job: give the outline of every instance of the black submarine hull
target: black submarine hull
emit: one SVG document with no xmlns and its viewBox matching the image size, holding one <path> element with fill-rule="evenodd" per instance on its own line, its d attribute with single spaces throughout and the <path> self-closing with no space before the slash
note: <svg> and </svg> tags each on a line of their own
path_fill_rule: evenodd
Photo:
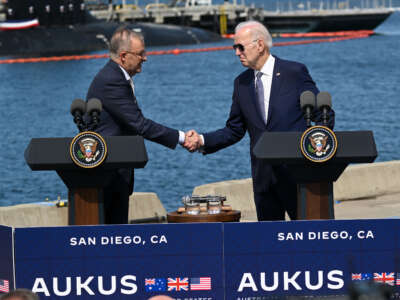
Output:
<svg viewBox="0 0 400 300">
<path fill-rule="evenodd" d="M 59 55 L 68 55 L 79 54 L 108 49 L 108 44 L 113 32 L 122 24 L 111 22 L 104 22 L 98 21 L 85 24 L 67 25 L 56 25 L 49 27 L 37 27 L 26 29 L 0 31 L 0 56 L 12 56 L 25 57 Z M 182 26 L 168 25 L 161 25 L 149 23 L 134 23 L 125 25 L 135 31 L 140 33 L 144 36 L 146 47 L 158 46 L 194 44 L 220 41 L 221 37 L 215 33 L 201 29 Z"/>
</svg>

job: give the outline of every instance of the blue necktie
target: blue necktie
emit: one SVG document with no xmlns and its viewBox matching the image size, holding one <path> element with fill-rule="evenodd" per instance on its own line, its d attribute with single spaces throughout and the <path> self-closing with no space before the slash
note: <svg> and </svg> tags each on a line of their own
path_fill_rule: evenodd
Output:
<svg viewBox="0 0 400 300">
<path fill-rule="evenodd" d="M 261 77 L 263 74 L 262 72 L 258 72 L 256 76 L 256 94 L 257 100 L 264 123 L 266 124 L 266 119 L 265 104 L 263 83 L 262 82 Z"/>
</svg>

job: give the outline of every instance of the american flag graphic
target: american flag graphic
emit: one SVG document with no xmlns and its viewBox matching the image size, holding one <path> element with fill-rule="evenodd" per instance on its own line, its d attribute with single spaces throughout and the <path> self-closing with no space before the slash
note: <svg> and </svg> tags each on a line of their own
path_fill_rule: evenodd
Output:
<svg viewBox="0 0 400 300">
<path fill-rule="evenodd" d="M 396 281 L 396 285 L 400 285 L 400 273 L 397 273 Z"/>
<path fill-rule="evenodd" d="M 5 292 L 8 293 L 9 291 L 9 281 L 7 280 L 0 279 L 0 290 L 1 292 Z"/>
<path fill-rule="evenodd" d="M 189 285 L 188 278 L 186 277 L 184 278 L 168 278 L 168 284 L 167 282 L 168 290 L 169 291 L 180 291 L 185 290 L 183 291 L 188 291 Z"/>
<path fill-rule="evenodd" d="M 190 283 L 190 290 L 211 290 L 211 277 L 199 277 L 195 278 L 191 278 Z"/>
<path fill-rule="evenodd" d="M 374 273 L 374 281 L 381 283 L 392 285 L 394 285 L 395 277 L 395 273 L 393 272 L 389 273 Z"/>
</svg>

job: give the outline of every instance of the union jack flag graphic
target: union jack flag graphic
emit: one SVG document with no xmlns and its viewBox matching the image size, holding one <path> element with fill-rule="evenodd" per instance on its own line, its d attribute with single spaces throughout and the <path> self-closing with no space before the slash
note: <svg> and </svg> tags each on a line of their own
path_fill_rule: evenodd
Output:
<svg viewBox="0 0 400 300">
<path fill-rule="evenodd" d="M 145 285 L 154 285 L 155 283 L 155 278 L 150 278 L 152 279 L 145 279 Z"/>
<path fill-rule="evenodd" d="M 393 272 L 389 273 L 374 273 L 374 281 L 377 282 L 385 284 L 394 285 L 395 277 L 395 273 Z"/>
<path fill-rule="evenodd" d="M 168 290 L 169 291 L 188 291 L 189 285 L 189 281 L 187 277 L 183 278 L 168 278 L 168 284 L 167 282 Z"/>
<path fill-rule="evenodd" d="M 351 275 L 351 279 L 354 281 L 355 280 L 371 280 L 373 278 L 372 273 L 352 273 Z"/>
</svg>

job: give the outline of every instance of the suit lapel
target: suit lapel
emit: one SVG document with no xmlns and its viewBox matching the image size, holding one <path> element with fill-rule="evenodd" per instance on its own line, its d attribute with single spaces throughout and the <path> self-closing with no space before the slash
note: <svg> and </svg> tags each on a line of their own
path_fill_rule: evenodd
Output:
<svg viewBox="0 0 400 300">
<path fill-rule="evenodd" d="M 112 68 L 119 78 L 119 80 L 123 81 L 128 87 L 129 85 L 130 94 L 132 95 L 133 101 L 136 105 L 137 104 L 136 95 L 135 97 L 133 86 L 133 82 L 131 77 L 128 81 L 126 78 L 123 72 L 120 67 L 117 63 L 110 59 L 108 63 L 109 67 Z"/>
<path fill-rule="evenodd" d="M 280 89 L 284 74 L 281 73 L 281 63 L 279 58 L 275 57 L 275 61 L 274 68 L 272 76 L 272 80 L 270 96 L 269 103 L 267 122 L 267 125 L 270 124 L 271 118 L 273 114 L 273 110 L 275 105 L 278 105 L 278 101 L 279 97 L 278 97 Z"/>
</svg>

